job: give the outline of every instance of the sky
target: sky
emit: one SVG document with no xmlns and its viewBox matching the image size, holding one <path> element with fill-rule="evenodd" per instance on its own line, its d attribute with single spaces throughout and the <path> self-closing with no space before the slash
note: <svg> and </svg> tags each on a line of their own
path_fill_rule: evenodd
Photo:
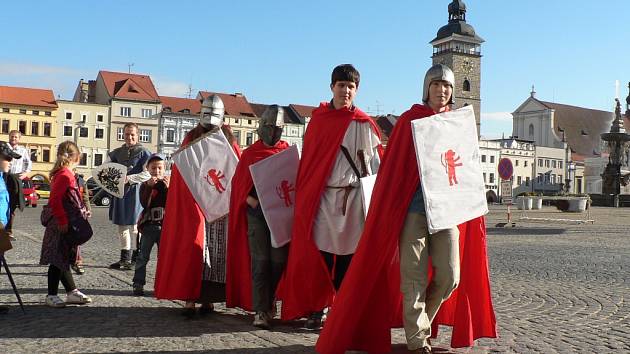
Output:
<svg viewBox="0 0 630 354">
<path fill-rule="evenodd" d="M 151 75 L 160 95 L 186 97 L 189 91 L 241 92 L 253 103 L 314 105 L 330 99 L 330 73 L 337 64 L 353 63 L 361 73 L 361 83 L 355 103 L 370 114 L 401 113 L 420 100 L 424 74 L 431 64 L 432 46 L 428 43 L 435 38 L 438 29 L 448 22 L 448 0 L 408 0 L 386 1 L 361 0 L 333 1 L 329 0 L 311 1 L 288 0 L 174 1 L 86 1 L 66 0 L 61 2 L 37 1 L 4 1 L 0 42 L 0 85 L 51 88 L 61 99 L 71 99 L 79 79 L 95 79 L 100 69 Z M 619 79 L 622 102 L 627 95 L 630 78 L 630 28 L 627 24 L 628 0 L 592 1 L 537 0 L 521 1 L 489 0 L 467 0 L 467 21 L 485 41 L 482 46 L 481 133 L 486 137 L 509 136 L 512 130 L 511 113 L 528 98 L 533 84 L 538 99 L 589 108 L 612 111 L 616 93 L 615 82 Z"/>
</svg>

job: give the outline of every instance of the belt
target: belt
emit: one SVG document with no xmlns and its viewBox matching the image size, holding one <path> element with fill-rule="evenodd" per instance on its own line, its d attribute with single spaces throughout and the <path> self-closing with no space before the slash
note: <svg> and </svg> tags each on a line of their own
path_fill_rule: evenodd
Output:
<svg viewBox="0 0 630 354">
<path fill-rule="evenodd" d="M 149 209 L 149 212 L 147 213 L 146 220 L 149 221 L 162 221 L 164 217 L 164 207 L 156 207 Z"/>
<path fill-rule="evenodd" d="M 347 202 L 349 195 L 352 190 L 352 189 L 357 188 L 357 187 L 350 185 L 346 186 L 340 187 L 329 186 L 325 187 L 327 188 L 334 189 L 339 189 L 344 190 L 343 204 L 342 207 L 342 215 L 345 216 L 346 214 Z"/>
</svg>

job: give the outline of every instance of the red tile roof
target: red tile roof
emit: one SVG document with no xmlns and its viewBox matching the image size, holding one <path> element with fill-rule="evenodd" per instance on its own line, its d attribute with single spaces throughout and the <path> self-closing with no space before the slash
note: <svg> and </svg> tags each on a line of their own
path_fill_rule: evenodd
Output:
<svg viewBox="0 0 630 354">
<path fill-rule="evenodd" d="M 294 104 L 290 104 L 289 107 L 290 107 L 299 115 L 304 119 L 308 117 L 310 118 L 312 115 L 312 111 L 318 107 L 304 105 Z"/>
<path fill-rule="evenodd" d="M 564 130 L 566 140 L 571 149 L 580 155 L 586 157 L 593 157 L 598 155 L 602 151 L 598 151 L 601 139 L 601 134 L 609 131 L 611 123 L 613 119 L 613 113 L 605 111 L 591 109 L 568 105 L 548 102 L 539 100 L 542 104 L 551 109 L 555 110 L 554 119 L 554 132 L 561 140 L 563 135 L 560 129 Z"/>
<path fill-rule="evenodd" d="M 54 97 L 53 91 L 48 89 L 41 89 L 17 87 L 0 86 L 0 103 L 23 105 L 54 108 L 58 107 Z"/>
<path fill-rule="evenodd" d="M 154 85 L 150 77 L 146 75 L 133 74 L 117 72 L 99 71 L 99 77 L 101 77 L 104 83 L 110 97 L 115 98 L 133 100 L 159 102 L 159 97 Z"/>
<path fill-rule="evenodd" d="M 225 114 L 232 116 L 242 116 L 257 117 L 251 106 L 244 95 L 237 93 L 233 94 L 219 93 L 204 91 L 200 91 L 197 96 L 198 99 L 202 100 L 214 94 L 218 95 L 222 100 L 224 104 L 225 108 Z"/>
<path fill-rule="evenodd" d="M 187 109 L 189 110 L 189 114 L 199 114 L 201 109 L 201 102 L 197 99 L 193 99 L 173 97 L 163 96 L 159 96 L 161 103 L 162 101 L 163 110 L 170 109 L 171 112 L 175 112 L 184 113 L 183 111 Z"/>
</svg>

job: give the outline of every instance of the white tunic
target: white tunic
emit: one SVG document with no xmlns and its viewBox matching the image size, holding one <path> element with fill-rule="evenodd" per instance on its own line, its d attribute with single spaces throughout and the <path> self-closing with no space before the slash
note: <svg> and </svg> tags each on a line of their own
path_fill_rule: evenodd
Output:
<svg viewBox="0 0 630 354">
<path fill-rule="evenodd" d="M 345 155 L 339 150 L 330 175 L 320 201 L 319 210 L 315 218 L 313 229 L 313 239 L 320 250 L 339 255 L 354 254 L 364 226 L 364 216 L 359 178 L 353 170 Z M 341 144 L 346 147 L 356 166 L 361 171 L 361 164 L 357 154 L 357 150 L 363 150 L 368 174 L 376 174 L 380 164 L 380 160 L 377 149 L 380 142 L 379 138 L 372 130 L 369 122 L 363 122 L 351 121 Z M 331 187 L 345 187 L 354 186 L 349 193 L 346 204 L 345 216 L 343 210 L 345 190 Z"/>
</svg>

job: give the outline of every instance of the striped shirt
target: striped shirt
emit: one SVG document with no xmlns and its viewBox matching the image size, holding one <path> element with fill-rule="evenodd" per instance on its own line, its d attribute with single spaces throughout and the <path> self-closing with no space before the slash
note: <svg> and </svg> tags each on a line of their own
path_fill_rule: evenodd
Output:
<svg viewBox="0 0 630 354">
<path fill-rule="evenodd" d="M 9 144 L 14 151 L 23 157 L 19 159 L 13 159 L 11 163 L 10 173 L 15 174 L 19 174 L 24 172 L 28 173 L 31 172 L 32 167 L 32 163 L 30 157 L 30 153 L 26 147 L 18 145 L 14 147 Z"/>
</svg>

